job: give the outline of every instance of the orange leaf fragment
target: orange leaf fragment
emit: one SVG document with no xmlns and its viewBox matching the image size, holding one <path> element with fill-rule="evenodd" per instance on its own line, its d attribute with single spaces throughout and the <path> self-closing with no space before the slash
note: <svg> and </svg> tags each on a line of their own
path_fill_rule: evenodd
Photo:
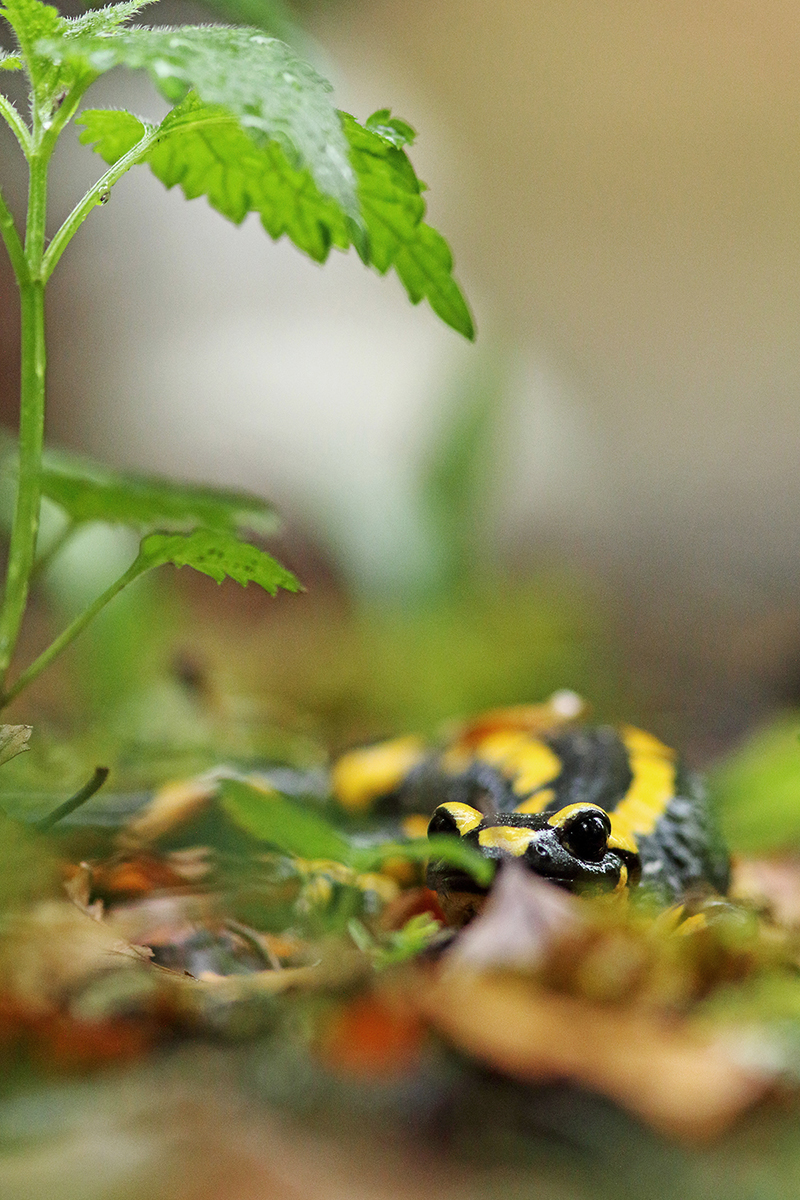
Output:
<svg viewBox="0 0 800 1200">
<path fill-rule="evenodd" d="M 152 1019 L 118 1018 L 91 1022 L 78 1020 L 68 1015 L 57 1014 L 41 1024 L 32 1047 L 35 1056 L 47 1067 L 60 1070 L 90 1069 L 111 1062 L 131 1061 L 144 1055 L 153 1045 L 159 1032 L 156 1022 Z"/>
<path fill-rule="evenodd" d="M 424 1034 L 423 1024 L 418 1014 L 399 998 L 367 993 L 345 1003 L 329 1020 L 317 1045 L 318 1055 L 326 1066 L 338 1072 L 363 1078 L 402 1074 L 413 1068 L 420 1056 Z"/>
</svg>

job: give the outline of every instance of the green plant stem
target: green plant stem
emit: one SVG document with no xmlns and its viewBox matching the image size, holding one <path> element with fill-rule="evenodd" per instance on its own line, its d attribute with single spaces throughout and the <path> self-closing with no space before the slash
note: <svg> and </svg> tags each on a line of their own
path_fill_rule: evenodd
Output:
<svg viewBox="0 0 800 1200">
<path fill-rule="evenodd" d="M 42 832 L 47 832 L 57 823 L 89 800 L 104 784 L 109 774 L 109 768 L 98 766 L 89 780 L 79 791 L 44 817 L 35 823 L 35 828 Z"/>
<path fill-rule="evenodd" d="M 130 583 L 150 568 L 148 564 L 143 563 L 141 557 L 137 557 L 131 567 L 104 592 L 86 609 L 73 620 L 67 627 L 34 661 L 17 679 L 13 685 L 0 697 L 0 708 L 4 707 L 37 677 L 83 630 L 105 606 Z"/>
<path fill-rule="evenodd" d="M 24 250 L 12 215 L 1 192 L 0 194 L 0 233 L 6 246 L 16 279 L 20 285 L 28 280 L 28 270 Z"/>
<path fill-rule="evenodd" d="M 157 129 L 149 129 L 134 147 L 107 170 L 87 192 L 73 209 L 52 239 L 43 260 L 42 273 L 44 281 L 48 280 L 64 251 L 77 230 L 93 209 L 104 201 L 113 185 L 133 166 L 140 160 L 157 138 Z"/>
<path fill-rule="evenodd" d="M 4 95 L 0 94 L 0 113 L 6 120 L 9 126 L 13 131 L 24 154 L 28 157 L 31 152 L 31 136 L 27 125 L 11 101 Z"/>
<path fill-rule="evenodd" d="M 44 284 L 40 275 L 44 247 L 49 153 L 41 150 L 31 156 L 25 246 L 26 276 L 20 281 L 22 341 L 19 452 L 19 477 L 9 550 L 5 592 L 0 617 L 0 687 L 3 686 L 16 644 L 27 601 L 30 575 L 34 563 L 41 495 L 40 481 L 44 426 L 46 351 L 45 337 Z"/>
<path fill-rule="evenodd" d="M 3 601 L 0 611 L 0 693 L 4 689 L 27 603 L 31 575 L 35 561 L 41 499 L 41 466 L 44 434 L 46 355 L 44 294 L 46 279 L 43 269 L 46 233 L 48 166 L 58 135 L 74 114 L 83 92 L 92 80 L 88 76 L 80 81 L 64 99 L 54 121 L 48 111 L 46 121 L 35 105 L 31 131 L 26 131 L 23 145 L 29 165 L 28 209 L 23 253 L 9 209 L 4 202 L 0 212 L 0 227 L 14 265 L 21 298 L 21 374 L 18 481 Z"/>
</svg>

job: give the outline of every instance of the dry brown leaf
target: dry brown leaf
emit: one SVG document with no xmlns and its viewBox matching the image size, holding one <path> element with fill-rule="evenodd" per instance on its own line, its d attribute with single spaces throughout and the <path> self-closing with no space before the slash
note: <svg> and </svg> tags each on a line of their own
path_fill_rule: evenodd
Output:
<svg viewBox="0 0 800 1200">
<path fill-rule="evenodd" d="M 582 902 L 571 894 L 545 881 L 519 863 L 511 861 L 502 865 L 480 915 L 463 929 L 448 952 L 448 962 L 476 969 L 504 967 L 535 971 L 557 950 L 558 945 L 578 931 L 584 923 Z"/>
<path fill-rule="evenodd" d="M 80 909 L 95 920 L 101 920 L 103 915 L 103 901 L 99 899 L 91 902 L 93 879 L 92 868 L 88 863 L 82 862 L 76 867 L 70 868 L 71 872 L 64 884 L 64 890 L 71 901 Z"/>
<path fill-rule="evenodd" d="M 9 916 L 0 949 L 0 990 L 16 998 L 32 1011 L 45 1011 L 62 1006 L 93 977 L 108 972 L 143 968 L 149 953 L 141 947 L 132 945 L 105 923 L 94 919 L 71 902 L 53 900 L 40 903 L 23 914 Z"/>
<path fill-rule="evenodd" d="M 334 953 L 323 947 L 318 961 L 307 966 L 287 967 L 227 976 L 208 974 L 198 980 L 176 974 L 170 976 L 181 1012 L 186 1016 L 202 1023 L 211 1010 L 230 1007 L 244 1001 L 281 994 L 295 989 L 313 991 L 325 989 L 333 990 L 365 983 L 373 971 L 367 959 L 355 949 L 345 950 L 338 944 Z"/>
<path fill-rule="evenodd" d="M 214 798 L 218 790 L 218 775 L 213 774 L 167 783 L 157 790 L 146 806 L 128 825 L 122 832 L 119 839 L 120 845 L 126 848 L 150 843 L 196 816 Z"/>
<path fill-rule="evenodd" d="M 770 1075 L 736 1065 L 721 1046 L 696 1033 L 690 1025 L 633 1011 L 604 1007 L 577 998 L 547 991 L 529 979 L 509 973 L 485 973 L 453 968 L 446 970 L 420 970 L 411 997 L 418 1010 L 444 1038 L 474 1058 L 520 1081 L 535 1083 L 564 1079 L 609 1097 L 661 1133 L 692 1142 L 705 1141 L 723 1132 L 743 1111 L 765 1094 L 772 1082 Z"/>
</svg>

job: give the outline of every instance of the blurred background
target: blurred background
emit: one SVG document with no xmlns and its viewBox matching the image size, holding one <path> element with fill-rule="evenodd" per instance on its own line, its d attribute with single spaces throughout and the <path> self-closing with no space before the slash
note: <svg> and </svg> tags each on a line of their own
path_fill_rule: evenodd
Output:
<svg viewBox="0 0 800 1200">
<path fill-rule="evenodd" d="M 795 465 L 800 434 L 800 12 L 786 0 L 689 3 L 480 0 L 307 0 L 295 10 L 214 0 L 213 17 L 258 20 L 296 42 L 334 82 L 338 104 L 361 118 L 387 104 L 421 131 L 411 158 L 429 186 L 429 220 L 447 236 L 480 330 L 477 347 L 465 344 L 424 307 L 411 308 L 396 278 L 382 280 L 336 252 L 322 270 L 285 243 L 273 245 L 253 217 L 236 229 L 200 202 L 167 192 L 144 168 L 127 176 L 76 237 L 51 286 L 50 440 L 120 466 L 248 488 L 277 502 L 287 524 L 280 550 L 308 585 L 305 597 L 279 599 L 162 571 L 158 596 L 118 602 L 114 653 L 100 631 L 64 664 L 105 705 L 125 606 L 143 605 L 123 682 L 170 668 L 265 698 L 282 720 L 297 721 L 335 746 L 409 725 L 432 730 L 446 716 L 574 686 L 604 715 L 646 722 L 703 763 L 734 744 L 750 726 L 800 692 L 800 473 Z M 0 263 L 0 374 L 4 420 L 14 421 L 17 317 L 10 272 Z M 51 197 L 55 223 L 98 171 L 98 161 L 74 140 L 63 152 Z M 87 575 L 87 547 L 78 545 L 50 582 L 50 596 L 69 611 L 102 582 Z M 160 103 L 144 79 L 115 75 L 96 85 L 92 104 L 115 103 L 157 118 Z M 210 10 L 173 3 L 148 9 L 149 21 L 210 19 Z M 111 573 L 130 548 L 98 530 Z M 9 139 L 0 142 L 4 165 L 14 157 Z"/>
</svg>

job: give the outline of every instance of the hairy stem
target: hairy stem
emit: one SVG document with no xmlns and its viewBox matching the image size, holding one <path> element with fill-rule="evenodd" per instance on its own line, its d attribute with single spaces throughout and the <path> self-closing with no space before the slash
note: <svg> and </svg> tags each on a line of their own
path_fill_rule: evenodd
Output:
<svg viewBox="0 0 800 1200">
<path fill-rule="evenodd" d="M 27 157 L 31 151 L 31 138 L 29 129 L 24 120 L 12 102 L 4 95 L 0 93 L 0 113 L 5 119 L 14 133 L 23 152 Z"/>
<path fill-rule="evenodd" d="M 0 687 L 3 686 L 16 644 L 27 601 L 30 576 L 34 561 L 39 522 L 41 461 L 44 429 L 46 350 L 45 339 L 44 285 L 40 273 L 45 241 L 48 153 L 39 152 L 31 156 L 25 248 L 25 274 L 20 280 L 22 341 L 19 446 L 19 475 L 9 551 L 4 599 L 0 613 Z"/>
<path fill-rule="evenodd" d="M 88 77 L 80 81 L 64 99 L 54 121 L 47 112 L 47 121 L 35 103 L 31 131 L 15 128 L 29 163 L 28 204 L 24 250 L 5 202 L 0 205 L 0 230 L 8 248 L 19 286 L 21 302 L 21 374 L 18 481 L 3 601 L 0 610 L 0 694 L 4 688 L 25 612 L 36 552 L 41 498 L 41 468 L 44 433 L 46 356 L 44 291 L 47 277 L 43 271 L 46 233 L 48 166 L 58 135 L 74 114 L 83 92 L 92 80 Z"/>
<path fill-rule="evenodd" d="M 148 564 L 144 564 L 138 556 L 131 567 L 77 617 L 67 627 L 34 661 L 3 694 L 0 698 L 0 708 L 5 706 L 36 678 L 76 638 L 105 606 L 130 583 L 150 568 Z"/>
<path fill-rule="evenodd" d="M 28 269 L 23 246 L 12 215 L 4 198 L 0 192 L 0 235 L 5 243 L 16 279 L 20 285 L 28 279 Z"/>
<path fill-rule="evenodd" d="M 106 201 L 110 189 L 125 173 L 141 159 L 157 138 L 157 130 L 150 128 L 135 146 L 108 169 L 87 192 L 73 209 L 52 239 L 45 255 L 42 267 L 43 279 L 47 281 L 74 234 L 93 209 Z"/>
</svg>

